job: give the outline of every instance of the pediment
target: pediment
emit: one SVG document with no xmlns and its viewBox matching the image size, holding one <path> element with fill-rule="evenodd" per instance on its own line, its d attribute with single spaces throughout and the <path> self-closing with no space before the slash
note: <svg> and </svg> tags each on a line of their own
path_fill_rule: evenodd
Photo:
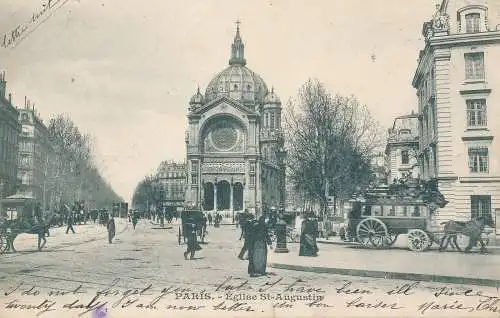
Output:
<svg viewBox="0 0 500 318">
<path fill-rule="evenodd" d="M 233 99 L 226 96 L 221 96 L 195 110 L 193 113 L 199 115 L 206 113 L 211 110 L 218 107 L 220 108 L 222 112 L 226 112 L 226 108 L 230 107 L 246 115 L 257 115 L 257 112 L 241 103 Z"/>
</svg>

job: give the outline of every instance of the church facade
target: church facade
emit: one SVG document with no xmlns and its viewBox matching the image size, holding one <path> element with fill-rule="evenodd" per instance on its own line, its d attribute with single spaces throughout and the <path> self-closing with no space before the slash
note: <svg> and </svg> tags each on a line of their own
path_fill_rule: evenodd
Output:
<svg viewBox="0 0 500 318">
<path fill-rule="evenodd" d="M 186 205 L 199 207 L 204 211 L 218 211 L 225 215 L 234 217 L 235 213 L 246 210 L 257 215 L 268 212 L 284 203 L 281 194 L 284 187 L 284 167 L 279 155 L 283 153 L 284 138 L 281 126 L 281 102 L 273 89 L 269 90 L 262 78 L 247 67 L 244 52 L 245 47 L 241 37 L 238 24 L 235 37 L 231 47 L 231 54 L 228 66 L 216 75 L 209 83 L 203 95 L 199 89 L 189 102 L 188 113 L 188 128 L 186 132 L 187 168 L 187 186 L 185 200 Z"/>
</svg>

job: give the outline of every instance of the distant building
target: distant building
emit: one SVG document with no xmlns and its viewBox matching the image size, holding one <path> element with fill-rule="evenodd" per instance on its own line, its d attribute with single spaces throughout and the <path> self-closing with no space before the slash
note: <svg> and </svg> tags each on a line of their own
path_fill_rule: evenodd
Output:
<svg viewBox="0 0 500 318">
<path fill-rule="evenodd" d="M 389 183 L 393 183 L 394 180 L 398 180 L 410 174 L 414 178 L 418 178 L 420 175 L 420 170 L 418 162 L 419 142 L 419 115 L 412 113 L 413 114 L 398 117 L 394 120 L 392 128 L 389 129 L 385 153 L 387 157 L 388 173 Z"/>
<path fill-rule="evenodd" d="M 19 137 L 18 170 L 19 187 L 17 192 L 27 195 L 32 196 L 42 204 L 45 210 L 51 201 L 51 193 L 48 191 L 46 182 L 50 170 L 51 156 L 53 152 L 47 128 L 36 112 L 34 105 L 30 105 L 30 101 L 26 100 L 24 109 L 18 109 L 19 115 L 19 122 L 21 125 L 21 133 Z"/>
<path fill-rule="evenodd" d="M 421 116 L 420 137 L 421 164 L 422 178 L 437 180 L 439 190 L 449 202 L 444 208 L 438 209 L 434 215 L 437 224 L 450 219 L 466 221 L 479 216 L 490 215 L 497 211 L 497 226 L 500 215 L 500 130 L 497 125 L 500 114 L 500 78 L 497 71 L 500 58 L 500 1 L 474 0 L 445 0 L 437 7 L 433 18 L 422 26 L 425 39 L 425 47 L 420 53 L 418 64 L 413 80 L 413 87 L 417 90 L 419 110 Z"/>
<path fill-rule="evenodd" d="M 165 212 L 175 212 L 179 210 L 183 207 L 185 198 L 187 172 L 185 163 L 181 163 L 170 161 L 163 161 L 158 168 L 157 174 L 160 190 L 162 193 L 162 204 Z"/>
<path fill-rule="evenodd" d="M 17 167 L 18 145 L 18 140 L 21 129 L 18 119 L 19 114 L 17 110 L 12 104 L 10 94 L 7 100 L 6 95 L 6 86 L 5 73 L 0 73 L 0 199 L 15 194 L 17 182 Z"/>
</svg>

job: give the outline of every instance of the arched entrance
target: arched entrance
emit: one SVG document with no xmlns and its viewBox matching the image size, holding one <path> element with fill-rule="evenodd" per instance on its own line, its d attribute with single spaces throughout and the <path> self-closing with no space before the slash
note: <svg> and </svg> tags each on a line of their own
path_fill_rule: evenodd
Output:
<svg viewBox="0 0 500 318">
<path fill-rule="evenodd" d="M 217 202 L 216 206 L 217 210 L 229 210 L 230 208 L 230 185 L 228 181 L 224 180 L 217 182 Z"/>
<path fill-rule="evenodd" d="M 243 186 L 241 183 L 237 182 L 233 184 L 233 210 L 235 211 L 239 211 L 243 210 Z"/>
<path fill-rule="evenodd" d="M 203 210 L 205 211 L 209 211 L 214 210 L 214 184 L 210 182 L 206 182 L 208 183 L 204 183 L 204 191 L 203 206 Z"/>
</svg>

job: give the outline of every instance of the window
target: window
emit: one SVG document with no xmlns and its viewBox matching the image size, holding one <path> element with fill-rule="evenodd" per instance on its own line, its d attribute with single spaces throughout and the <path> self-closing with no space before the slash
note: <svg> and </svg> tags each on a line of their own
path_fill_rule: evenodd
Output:
<svg viewBox="0 0 500 318">
<path fill-rule="evenodd" d="M 491 196 L 485 195 L 474 195 L 472 196 L 471 197 L 471 218 L 473 219 L 477 219 L 478 217 L 491 215 Z"/>
<path fill-rule="evenodd" d="M 469 160 L 469 171 L 472 173 L 483 173 L 488 172 L 488 148 L 484 147 L 480 147 L 476 148 L 469 148 L 468 152 Z"/>
<path fill-rule="evenodd" d="M 469 127 L 484 127 L 487 125 L 486 108 L 486 99 L 476 99 L 474 100 L 467 100 L 466 105 L 467 103 L 467 123 Z"/>
<path fill-rule="evenodd" d="M 485 78 L 484 65 L 484 52 L 478 53 L 469 53 L 465 54 L 465 66 L 466 80 L 482 80 Z"/>
<path fill-rule="evenodd" d="M 198 172 L 198 161 L 194 160 L 193 162 L 192 160 L 192 171 L 193 173 Z"/>
<path fill-rule="evenodd" d="M 403 150 L 402 152 L 401 150 L 401 163 L 404 164 L 409 164 L 409 152 L 407 150 Z"/>
<path fill-rule="evenodd" d="M 269 115 L 271 116 L 270 119 L 270 128 L 273 129 L 275 128 L 275 115 L 276 114 L 272 113 Z"/>
<path fill-rule="evenodd" d="M 480 32 L 480 19 L 481 17 L 479 13 L 471 13 L 465 15 L 466 29 L 466 33 L 476 33 Z"/>
</svg>

